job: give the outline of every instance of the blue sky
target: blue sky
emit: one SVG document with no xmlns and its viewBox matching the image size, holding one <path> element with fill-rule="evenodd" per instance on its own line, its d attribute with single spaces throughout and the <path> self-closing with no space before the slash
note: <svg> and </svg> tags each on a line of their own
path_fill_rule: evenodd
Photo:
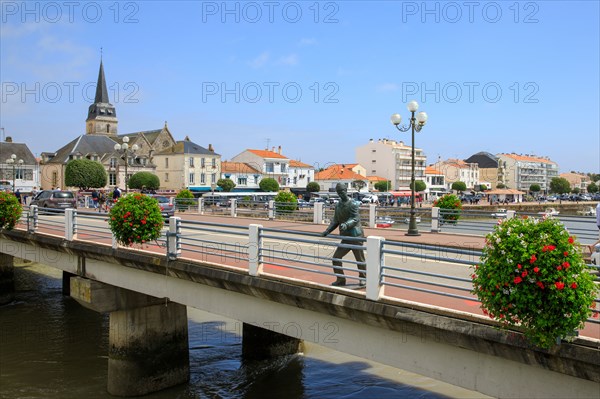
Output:
<svg viewBox="0 0 600 399">
<path fill-rule="evenodd" d="M 186 136 L 206 147 L 210 142 L 226 161 L 247 148 L 282 147 L 285 155 L 319 167 L 332 163 L 355 162 L 355 148 L 371 139 L 388 138 L 410 142 L 410 134 L 397 132 L 388 118 L 397 111 L 408 120 L 407 102 L 415 98 L 429 115 L 429 123 L 416 138 L 416 146 L 424 149 L 430 163 L 450 157 L 465 159 L 477 151 L 510 152 L 548 156 L 564 171 L 600 172 L 599 63 L 600 54 L 599 1 L 474 2 L 370 1 L 225 2 L 173 1 L 41 2 L 1 1 L 0 29 L 0 127 L 17 142 L 26 142 L 35 154 L 56 150 L 84 131 L 87 108 L 92 100 L 99 64 L 101 46 L 110 95 L 119 117 L 119 133 L 161 128 L 166 120 L 176 140 Z"/>
</svg>

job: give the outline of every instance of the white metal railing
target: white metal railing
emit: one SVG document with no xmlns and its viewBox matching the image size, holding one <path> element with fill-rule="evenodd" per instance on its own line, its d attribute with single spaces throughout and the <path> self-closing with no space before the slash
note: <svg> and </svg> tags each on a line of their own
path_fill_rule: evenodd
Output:
<svg viewBox="0 0 600 399">
<path fill-rule="evenodd" d="M 331 280 L 324 281 L 322 277 L 339 277 L 332 269 L 332 261 L 342 262 L 340 268 L 350 283 L 337 289 L 352 289 L 365 287 L 365 299 L 377 301 L 383 298 L 407 298 L 401 292 L 417 292 L 432 296 L 443 297 L 477 302 L 477 298 L 471 294 L 472 288 L 468 266 L 476 265 L 480 261 L 481 251 L 393 241 L 386 241 L 383 237 L 371 236 L 366 238 L 331 235 L 325 238 L 318 233 L 270 228 L 257 224 L 241 226 L 185 220 L 171 216 L 155 251 L 171 260 L 181 258 L 247 270 L 250 276 L 273 275 L 327 286 Z M 47 210 L 32 206 L 27 209 L 27 223 L 22 222 L 16 227 L 34 234 L 56 234 L 58 230 L 67 241 L 92 241 L 106 245 L 118 246 L 108 227 L 108 215 L 71 209 L 45 214 Z M 366 263 L 346 257 L 339 259 L 332 257 L 337 247 L 366 252 Z M 593 309 L 594 317 L 587 322 L 599 324 L 598 316 L 600 310 Z M 600 274 L 600 265 L 588 265 L 596 274 Z M 365 279 L 358 277 L 359 268 L 365 269 Z M 451 305 L 437 305 L 453 309 Z M 600 278 L 596 277 L 596 282 L 600 284 Z"/>
</svg>

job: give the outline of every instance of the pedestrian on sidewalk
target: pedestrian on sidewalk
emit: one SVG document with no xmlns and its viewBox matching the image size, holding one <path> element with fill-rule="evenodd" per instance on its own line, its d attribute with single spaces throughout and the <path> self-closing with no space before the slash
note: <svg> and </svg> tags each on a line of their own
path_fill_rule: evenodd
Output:
<svg viewBox="0 0 600 399">
<path fill-rule="evenodd" d="M 334 215 L 330 224 L 325 231 L 320 234 L 325 237 L 338 227 L 341 236 L 354 237 L 364 237 L 360 222 L 360 216 L 359 211 L 360 203 L 349 198 L 347 194 L 347 187 L 343 184 L 339 182 L 336 186 L 336 191 L 340 199 L 335 208 Z M 342 286 L 346 285 L 346 279 L 342 267 L 342 263 L 341 259 L 351 250 L 345 247 L 338 247 L 334 253 L 332 262 L 334 272 L 337 278 L 331 285 L 334 286 Z M 356 261 L 360 262 L 357 266 L 359 270 L 359 275 L 360 279 L 359 283 L 360 287 L 365 285 L 366 269 L 366 261 L 363 249 L 352 249 Z M 341 240 L 341 245 L 357 245 L 354 240 Z"/>
</svg>

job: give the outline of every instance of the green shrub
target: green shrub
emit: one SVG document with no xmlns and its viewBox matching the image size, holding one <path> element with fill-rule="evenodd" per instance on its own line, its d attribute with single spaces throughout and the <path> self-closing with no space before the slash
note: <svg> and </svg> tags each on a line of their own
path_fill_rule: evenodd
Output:
<svg viewBox="0 0 600 399">
<path fill-rule="evenodd" d="M 129 188 L 136 189 L 140 189 L 140 190 L 144 188 L 150 190 L 157 190 L 160 186 L 160 182 L 158 177 L 152 173 L 148 172 L 139 172 L 132 175 L 128 180 L 128 184 Z"/>
<path fill-rule="evenodd" d="M 19 202 L 17 198 L 13 193 L 5 192 L 0 192 L 0 229 L 8 230 L 12 230 L 19 221 L 21 217 L 22 213 L 22 206 Z"/>
<path fill-rule="evenodd" d="M 260 181 L 259 186 L 262 191 L 267 192 L 275 192 L 279 191 L 279 185 L 277 181 L 275 179 L 271 178 L 265 178 Z"/>
<path fill-rule="evenodd" d="M 433 202 L 433 206 L 439 207 L 441 211 L 440 213 L 441 219 L 444 222 L 455 223 L 460 218 L 460 214 L 462 207 L 461 201 L 456 195 L 452 194 L 447 194 Z"/>
<path fill-rule="evenodd" d="M 288 213 L 293 211 L 297 209 L 297 197 L 293 193 L 289 192 L 282 191 L 277 194 L 274 198 L 275 206 L 277 212 L 283 212 Z"/>
<path fill-rule="evenodd" d="M 176 196 L 176 205 L 178 210 L 183 211 L 188 210 L 192 206 L 196 204 L 193 193 L 187 189 L 182 189 Z"/>
</svg>

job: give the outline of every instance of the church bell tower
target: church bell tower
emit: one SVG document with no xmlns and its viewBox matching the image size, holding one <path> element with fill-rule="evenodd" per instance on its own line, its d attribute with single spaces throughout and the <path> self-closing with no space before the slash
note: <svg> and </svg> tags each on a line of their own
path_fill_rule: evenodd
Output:
<svg viewBox="0 0 600 399">
<path fill-rule="evenodd" d="M 117 126 L 118 122 L 115 108 L 109 101 L 108 93 L 103 66 L 102 60 L 101 60 L 97 84 L 95 96 L 95 102 L 89 106 L 86 122 L 86 134 L 91 134 L 111 136 L 117 136 Z"/>
</svg>

